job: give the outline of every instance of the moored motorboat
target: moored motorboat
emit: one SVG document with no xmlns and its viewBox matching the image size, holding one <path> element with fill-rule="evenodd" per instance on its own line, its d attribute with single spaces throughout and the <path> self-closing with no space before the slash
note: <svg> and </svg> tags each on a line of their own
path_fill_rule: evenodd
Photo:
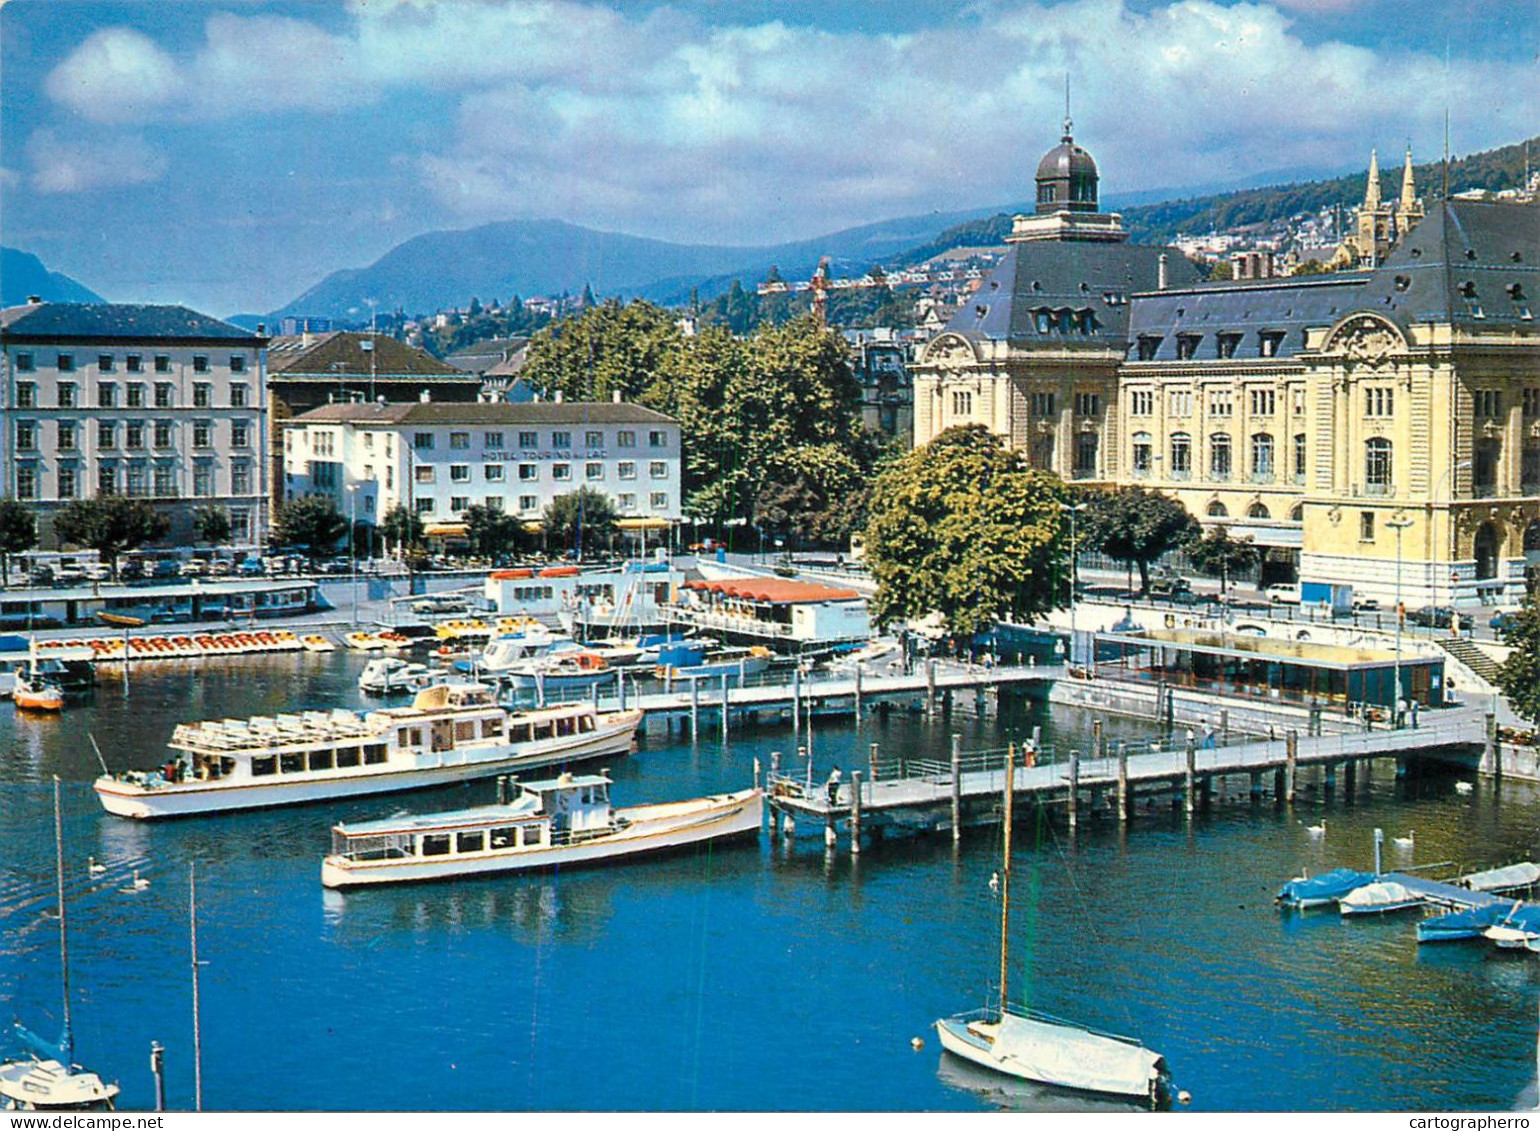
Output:
<svg viewBox="0 0 1540 1131">
<path fill-rule="evenodd" d="M 1286 882 L 1274 900 L 1280 904 L 1302 910 L 1334 904 L 1354 890 L 1372 882 L 1375 877 L 1371 874 L 1344 868 L 1337 868 L 1316 877 L 1300 876 Z"/>
<path fill-rule="evenodd" d="M 1494 901 L 1493 903 L 1432 916 L 1419 922 L 1416 928 L 1416 936 L 1419 943 L 1468 940 L 1482 937 L 1486 930 L 1498 924 L 1512 908 L 1506 901 Z"/>
<path fill-rule="evenodd" d="M 17 707 L 24 710 L 40 712 L 60 712 L 64 706 L 64 693 L 62 687 L 43 676 L 34 668 L 16 672 L 12 697 Z"/>
<path fill-rule="evenodd" d="M 359 689 L 369 694 L 386 695 L 419 690 L 447 677 L 447 673 L 436 672 L 424 664 L 414 663 L 395 657 L 382 657 L 368 661 L 358 679 Z"/>
<path fill-rule="evenodd" d="M 554 779 L 518 784 L 519 794 L 509 802 L 463 810 L 334 826 L 332 853 L 322 863 L 322 883 L 329 888 L 443 879 L 609 860 L 758 832 L 762 822 L 763 791 L 754 789 L 697 799 L 614 809 L 609 800 L 610 777 L 605 773 L 582 775 L 565 773 Z"/>
<path fill-rule="evenodd" d="M 445 683 L 419 691 L 410 706 L 383 708 L 364 713 L 338 709 L 178 725 L 165 763 L 154 770 L 102 775 L 93 786 L 106 810 L 120 816 L 148 819 L 276 806 L 420 788 L 531 768 L 626 754 L 642 718 L 641 711 L 600 712 L 586 702 L 512 713 L 497 704 L 490 689 L 478 684 Z"/>
<path fill-rule="evenodd" d="M 1344 916 L 1354 916 L 1370 914 L 1381 914 L 1410 909 L 1421 906 L 1425 901 L 1422 896 L 1395 881 L 1381 879 L 1359 887 L 1345 894 L 1338 901 L 1339 911 Z"/>
<path fill-rule="evenodd" d="M 546 694 L 589 690 L 598 684 L 613 679 L 615 674 L 602 657 L 589 651 L 577 650 L 560 652 L 514 663 L 503 674 L 516 690 L 533 690 Z"/>
</svg>

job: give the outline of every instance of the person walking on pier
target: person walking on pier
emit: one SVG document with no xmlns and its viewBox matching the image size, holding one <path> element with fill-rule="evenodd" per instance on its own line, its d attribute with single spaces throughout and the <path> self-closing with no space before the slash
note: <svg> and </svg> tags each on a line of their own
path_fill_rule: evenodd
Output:
<svg viewBox="0 0 1540 1131">
<path fill-rule="evenodd" d="M 827 785 L 827 792 L 828 802 L 831 807 L 837 805 L 840 790 L 841 778 L 841 772 L 837 766 L 831 770 Z"/>
</svg>

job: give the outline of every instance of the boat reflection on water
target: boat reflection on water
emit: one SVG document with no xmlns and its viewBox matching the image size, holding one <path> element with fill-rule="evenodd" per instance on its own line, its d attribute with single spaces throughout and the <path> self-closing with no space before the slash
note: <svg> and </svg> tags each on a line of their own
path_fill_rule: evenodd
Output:
<svg viewBox="0 0 1540 1131">
<path fill-rule="evenodd" d="M 504 885 L 474 883 L 432 888 L 392 888 L 351 894 L 323 888 L 323 912 L 328 926 L 336 931 L 340 942 L 374 945 L 385 932 L 451 929 L 513 928 L 514 935 L 526 943 L 583 942 L 597 938 L 613 914 L 611 885 L 545 877 Z"/>
<path fill-rule="evenodd" d="M 943 1050 L 938 1061 L 937 1078 L 945 1085 L 971 1093 L 990 1106 L 1000 1111 L 1023 1112 L 1096 1113 L 1148 1112 L 1151 1108 L 1147 1100 L 1069 1091 L 1035 1083 L 980 1066 Z"/>
</svg>

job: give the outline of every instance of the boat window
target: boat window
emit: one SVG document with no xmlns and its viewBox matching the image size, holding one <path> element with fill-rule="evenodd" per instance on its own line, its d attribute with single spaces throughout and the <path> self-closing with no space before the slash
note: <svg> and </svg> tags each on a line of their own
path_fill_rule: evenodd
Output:
<svg viewBox="0 0 1540 1131">
<path fill-rule="evenodd" d="M 575 720 L 569 716 L 565 716 L 556 720 L 557 726 L 557 734 L 564 737 L 574 734 L 574 724 Z"/>
<path fill-rule="evenodd" d="M 497 737 L 501 737 L 501 726 L 499 721 L 495 719 L 485 719 L 482 723 L 482 735 L 484 738 Z"/>
<path fill-rule="evenodd" d="M 492 828 L 490 832 L 490 848 L 495 849 L 503 849 L 513 847 L 517 844 L 517 830 L 514 826 Z"/>
<path fill-rule="evenodd" d="M 595 726 L 595 719 L 591 716 L 586 715 L 581 717 L 580 722 L 580 730 L 583 732 L 590 732 L 594 730 Z"/>
<path fill-rule="evenodd" d="M 349 747 L 337 750 L 335 763 L 338 768 L 356 767 L 360 764 L 361 753 L 358 748 Z"/>
<path fill-rule="evenodd" d="M 398 731 L 398 747 L 405 748 L 411 744 L 411 732 L 410 728 L 403 728 Z"/>
<path fill-rule="evenodd" d="M 412 728 L 412 742 L 416 745 L 422 745 L 424 740 L 423 735 L 424 733 L 422 728 Z"/>
<path fill-rule="evenodd" d="M 364 764 L 373 765 L 384 763 L 387 759 L 387 751 L 384 743 L 370 745 L 364 748 Z"/>
<path fill-rule="evenodd" d="M 309 755 L 309 769 L 313 771 L 318 770 L 328 770 L 333 768 L 334 762 L 333 750 L 312 750 Z"/>
<path fill-rule="evenodd" d="M 280 755 L 280 768 L 283 773 L 295 773 L 305 771 L 305 755 L 301 752 L 291 752 Z"/>
<path fill-rule="evenodd" d="M 436 856 L 449 854 L 451 845 L 451 839 L 449 834 L 430 834 L 422 836 L 420 843 L 420 855 L 425 856 Z"/>
<path fill-rule="evenodd" d="M 255 777 L 270 776 L 277 772 L 277 760 L 275 756 L 258 756 L 251 759 L 251 775 Z"/>
<path fill-rule="evenodd" d="M 484 851 L 485 847 L 485 834 L 483 831 L 463 832 L 456 835 L 456 851 L 460 854 Z"/>
<path fill-rule="evenodd" d="M 454 730 L 456 743 L 473 741 L 476 737 L 476 729 L 474 721 L 457 721 Z"/>
<path fill-rule="evenodd" d="M 548 722 L 533 724 L 533 738 L 538 741 L 552 738 L 552 724 Z"/>
</svg>

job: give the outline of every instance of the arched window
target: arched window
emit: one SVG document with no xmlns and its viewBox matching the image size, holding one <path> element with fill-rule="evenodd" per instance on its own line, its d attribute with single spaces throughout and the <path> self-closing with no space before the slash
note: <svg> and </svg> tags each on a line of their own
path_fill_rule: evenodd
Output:
<svg viewBox="0 0 1540 1131">
<path fill-rule="evenodd" d="M 1184 479 L 1190 477 L 1192 466 L 1192 447 L 1191 436 L 1185 432 L 1176 432 L 1170 436 L 1170 470 L 1173 478 Z"/>
<path fill-rule="evenodd" d="M 1218 501 L 1214 501 L 1209 504 L 1206 511 L 1207 516 L 1213 518 L 1221 518 L 1228 517 L 1228 511 L 1224 504 Z"/>
<path fill-rule="evenodd" d="M 1274 478 L 1274 440 L 1270 434 L 1260 433 L 1251 436 L 1251 468 L 1252 482 L 1271 483 Z"/>
<path fill-rule="evenodd" d="M 1209 469 L 1210 479 L 1227 480 L 1231 477 L 1232 461 L 1232 453 L 1231 436 L 1222 433 L 1210 435 Z"/>
<path fill-rule="evenodd" d="M 1296 504 L 1291 510 L 1289 516 L 1289 521 L 1294 522 L 1303 522 L 1303 504 Z"/>
<path fill-rule="evenodd" d="M 1478 580 L 1494 578 L 1498 575 L 1501 533 L 1497 525 L 1488 521 L 1482 525 L 1475 535 L 1473 547 L 1476 564 L 1476 576 Z"/>
<path fill-rule="evenodd" d="M 1151 433 L 1146 432 L 1138 432 L 1133 435 L 1132 444 L 1132 471 L 1135 475 L 1142 476 L 1148 475 L 1152 469 L 1153 453 Z"/>
<path fill-rule="evenodd" d="M 1248 517 L 1253 519 L 1270 520 L 1271 516 L 1267 507 L 1260 503 L 1254 503 L 1248 510 Z"/>
<path fill-rule="evenodd" d="M 1373 437 L 1365 442 L 1365 483 L 1368 494 L 1389 494 L 1392 486 L 1392 462 L 1393 450 L 1391 441 L 1383 437 Z"/>
</svg>

